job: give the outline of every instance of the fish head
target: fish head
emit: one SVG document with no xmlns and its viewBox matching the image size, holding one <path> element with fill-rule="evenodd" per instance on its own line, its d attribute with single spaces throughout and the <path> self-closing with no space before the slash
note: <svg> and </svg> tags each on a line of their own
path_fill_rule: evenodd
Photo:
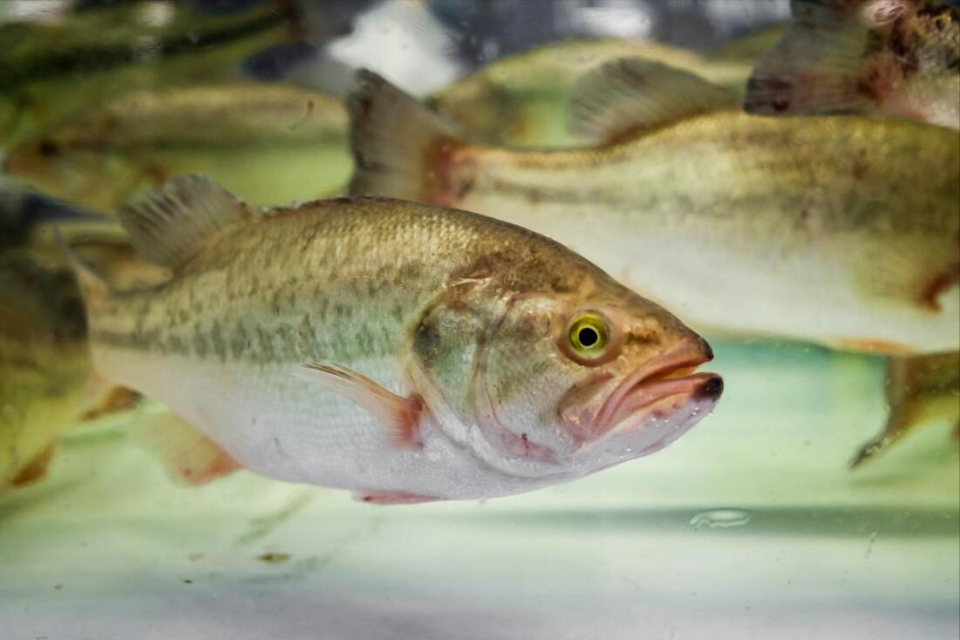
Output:
<svg viewBox="0 0 960 640">
<path fill-rule="evenodd" d="M 2 171 L 34 187 L 58 198 L 101 210 L 111 210 L 126 197 L 118 197 L 118 190 L 127 188 L 136 181 L 131 164 L 116 154 L 95 147 L 79 148 L 50 134 L 19 145 L 10 150 L 4 160 Z"/>
<path fill-rule="evenodd" d="M 719 375 L 693 371 L 713 358 L 709 344 L 665 310 L 607 278 L 589 292 L 523 292 L 504 300 L 495 316 L 481 322 L 475 314 L 458 314 L 448 309 L 446 320 L 435 324 L 446 328 L 446 339 L 433 342 L 461 343 L 461 348 L 441 350 L 443 366 L 433 367 L 435 381 L 442 376 L 461 422 L 472 426 L 471 437 L 464 439 L 482 461 L 507 474 L 532 477 L 578 477 L 660 449 L 675 440 L 713 409 L 723 389 Z"/>
</svg>

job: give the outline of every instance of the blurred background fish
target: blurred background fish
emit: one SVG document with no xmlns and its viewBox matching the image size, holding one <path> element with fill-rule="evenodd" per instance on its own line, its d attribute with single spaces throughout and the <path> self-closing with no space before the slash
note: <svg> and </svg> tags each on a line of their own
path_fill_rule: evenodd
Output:
<svg viewBox="0 0 960 640">
<path fill-rule="evenodd" d="M 3 168 L 9 175 L 59 198 L 105 212 L 113 212 L 117 206 L 179 174 L 199 172 L 218 180 L 251 203 L 263 206 L 334 195 L 345 186 L 353 166 L 346 138 L 347 116 L 339 100 L 319 92 L 283 84 L 264 85 L 248 81 L 134 91 L 90 109 L 87 113 L 9 151 Z"/>
<path fill-rule="evenodd" d="M 111 221 L 70 209 L 45 197 L 6 188 L 0 193 L 0 374 L 0 493 L 6 488 L 27 485 L 43 477 L 53 457 L 59 436 L 73 424 L 130 408 L 137 398 L 128 392 L 91 393 L 86 314 L 77 284 L 59 242 L 69 243 L 80 255 L 100 266 L 116 284 L 145 283 L 158 276 L 156 269 L 133 260 L 133 255 L 121 231 Z M 60 229 L 60 240 L 54 239 L 54 226 Z"/>
<path fill-rule="evenodd" d="M 205 13 L 187 0 L 176 2 L 128 2 L 98 6 L 71 14 L 68 19 L 13 21 L 0 24 L 0 40 L 5 44 L 0 53 L 0 145 L 9 146 L 80 113 L 107 97 L 136 88 L 149 88 L 195 80 L 236 76 L 241 60 L 263 49 L 294 41 L 301 36 L 292 3 L 268 0 L 230 13 Z"/>
<path fill-rule="evenodd" d="M 750 77 L 745 104 L 747 112 L 775 116 L 840 113 L 903 118 L 960 130 L 960 6 L 944 0 L 792 0 L 793 21 L 782 38 L 764 56 Z M 960 353 L 948 353 L 922 357 L 888 359 L 885 392 L 891 413 L 881 434 L 866 444 L 853 461 L 856 466 L 869 460 L 920 426 L 944 420 L 960 424 Z M 938 170 L 949 173 L 955 168 L 949 163 Z M 955 268 L 947 278 L 954 283 L 958 277 Z M 906 209 L 903 216 L 914 214 Z"/>
<path fill-rule="evenodd" d="M 583 74 L 617 58 L 640 57 L 699 75 L 736 93 L 741 92 L 755 60 L 734 58 L 715 60 L 688 50 L 652 42 L 617 39 L 566 40 L 498 60 L 463 78 L 430 96 L 426 102 L 442 115 L 459 125 L 475 139 L 494 145 L 522 147 L 553 147 L 574 146 L 580 142 L 567 127 L 563 106 L 569 102 L 575 83 Z"/>
<path fill-rule="evenodd" d="M 701 329 L 744 335 L 779 336 L 840 348 L 881 353 L 931 353 L 958 348 L 960 257 L 960 138 L 918 123 L 836 117 L 778 120 L 742 114 L 732 93 L 692 75 L 648 60 L 632 58 L 611 62 L 580 79 L 571 104 L 572 124 L 598 145 L 572 150 L 524 151 L 479 146 L 459 137 L 450 125 L 374 74 L 362 73 L 350 102 L 356 170 L 351 186 L 352 193 L 388 195 L 484 212 L 546 234 L 570 246 Z M 881 156 L 870 153 L 881 144 L 889 151 Z"/>
<path fill-rule="evenodd" d="M 0 358 L 0 488 L 26 484 L 43 476 L 52 457 L 56 439 L 77 414 L 89 371 L 85 313 L 73 276 L 66 270 L 47 270 L 25 255 L 2 251 L 0 255 Z"/>
<path fill-rule="evenodd" d="M 853 113 L 882 115 L 924 121 L 955 129 L 960 128 L 960 9 L 944 0 L 792 0 L 794 20 L 782 39 L 766 54 L 751 76 L 745 105 L 747 112 L 769 115 L 792 115 L 826 113 Z"/>
</svg>

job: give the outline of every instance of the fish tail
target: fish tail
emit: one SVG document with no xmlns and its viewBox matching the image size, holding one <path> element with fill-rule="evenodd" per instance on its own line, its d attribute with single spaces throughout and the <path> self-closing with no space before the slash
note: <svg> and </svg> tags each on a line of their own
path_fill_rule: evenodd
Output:
<svg viewBox="0 0 960 640">
<path fill-rule="evenodd" d="M 781 116 L 792 115 L 860 113 L 870 110 L 883 100 L 890 88 L 892 69 L 879 64 L 875 49 L 878 37 L 859 3 L 846 0 L 793 0 L 794 22 L 774 47 L 767 52 L 755 68 L 748 81 L 744 108 L 748 113 Z"/>
<path fill-rule="evenodd" d="M 348 100 L 348 108 L 351 120 L 351 144 L 356 166 L 349 188 L 350 195 L 376 195 L 437 204 L 450 204 L 456 200 L 458 188 L 453 177 L 458 158 L 467 145 L 450 125 L 424 105 L 373 72 L 360 69 Z"/>
</svg>

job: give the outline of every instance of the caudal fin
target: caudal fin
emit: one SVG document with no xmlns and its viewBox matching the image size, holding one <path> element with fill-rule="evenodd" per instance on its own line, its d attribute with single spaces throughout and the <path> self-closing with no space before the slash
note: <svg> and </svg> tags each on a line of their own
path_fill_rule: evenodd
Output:
<svg viewBox="0 0 960 640">
<path fill-rule="evenodd" d="M 794 21 L 776 45 L 768 51 L 757 65 L 748 81 L 744 108 L 749 114 L 785 116 L 790 115 L 868 113 L 875 110 L 879 95 L 884 91 L 882 74 L 870 73 L 877 54 L 878 35 L 865 8 L 868 3 L 861 0 L 794 0 L 792 6 Z"/>
<path fill-rule="evenodd" d="M 349 187 L 350 195 L 377 195 L 424 202 L 443 203 L 450 188 L 447 171 L 452 156 L 464 143 L 451 126 L 421 103 L 372 71 L 359 70 L 348 98 L 348 109 L 351 121 L 351 145 L 355 161 L 355 172 Z"/>
</svg>

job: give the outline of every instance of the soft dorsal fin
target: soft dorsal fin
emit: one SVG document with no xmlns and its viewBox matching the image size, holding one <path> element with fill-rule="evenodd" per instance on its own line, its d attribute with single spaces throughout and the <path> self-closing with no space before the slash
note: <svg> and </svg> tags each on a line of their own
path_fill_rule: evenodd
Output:
<svg viewBox="0 0 960 640">
<path fill-rule="evenodd" d="M 569 127 L 573 134 L 595 142 L 614 140 L 634 132 L 652 129 L 696 115 L 728 108 L 737 104 L 737 98 L 731 91 L 713 84 L 693 74 L 644 58 L 622 58 L 607 63 L 585 74 L 575 85 L 572 92 L 569 115 Z"/>
<path fill-rule="evenodd" d="M 248 206 L 212 180 L 199 176 L 182 176 L 171 181 L 164 187 L 134 204 L 125 206 L 120 212 L 120 220 L 137 252 L 142 258 L 159 265 L 172 268 L 181 264 L 196 254 L 225 226 L 244 221 L 253 215 Z"/>
</svg>

